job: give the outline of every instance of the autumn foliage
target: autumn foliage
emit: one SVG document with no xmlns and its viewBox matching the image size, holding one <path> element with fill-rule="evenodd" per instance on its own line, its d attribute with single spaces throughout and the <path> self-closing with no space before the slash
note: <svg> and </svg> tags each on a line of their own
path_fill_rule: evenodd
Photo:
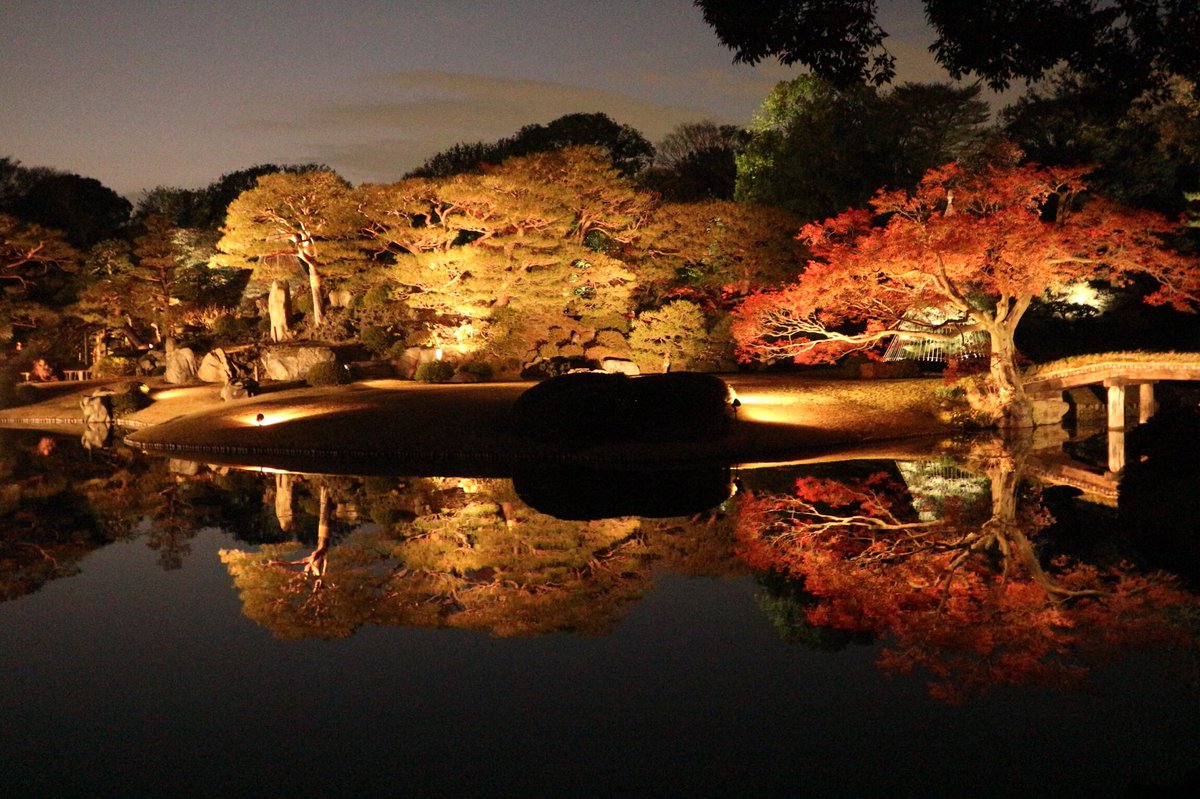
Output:
<svg viewBox="0 0 1200 799">
<path fill-rule="evenodd" d="M 1101 566 L 1062 559 L 1042 565 L 1034 546 L 1037 532 L 1052 522 L 1035 492 L 1018 491 L 1009 462 L 993 461 L 992 490 L 1010 485 L 1013 496 L 984 496 L 981 504 L 962 496 L 932 510 L 928 498 L 915 498 L 895 476 L 884 473 L 850 479 L 800 477 L 791 495 L 760 494 L 743 497 L 737 535 L 740 555 L 752 566 L 799 580 L 812 601 L 804 610 L 809 625 L 870 634 L 885 641 L 879 666 L 897 673 L 920 671 L 928 676 L 932 696 L 959 702 L 1003 684 L 1079 685 L 1091 666 L 1128 647 L 1154 642 L 1185 640 L 1183 627 L 1175 623 L 1181 610 L 1196 608 L 1196 600 L 1166 575 L 1138 573 L 1127 564 Z"/>
<path fill-rule="evenodd" d="M 974 171 L 952 164 L 928 172 L 915 191 L 879 191 L 871 202 L 871 211 L 851 210 L 826 221 L 805 226 L 798 235 L 812 250 L 813 259 L 795 281 L 779 289 L 754 293 L 737 310 L 733 330 L 743 361 L 790 359 L 798 363 L 831 362 L 849 352 L 874 349 L 900 334 L 916 339 L 952 340 L 971 330 L 986 333 L 990 341 L 991 375 L 1003 408 L 1022 401 L 1013 334 L 1033 300 L 1087 280 L 1124 286 L 1136 275 L 1150 276 L 1159 286 L 1146 301 L 1191 311 L 1200 297 L 1200 269 L 1194 261 L 1164 247 L 1164 239 L 1179 228 L 1160 214 L 1117 206 L 1098 197 L 1086 197 L 1085 168 L 1054 168 L 1034 166 L 991 166 Z"/>
</svg>

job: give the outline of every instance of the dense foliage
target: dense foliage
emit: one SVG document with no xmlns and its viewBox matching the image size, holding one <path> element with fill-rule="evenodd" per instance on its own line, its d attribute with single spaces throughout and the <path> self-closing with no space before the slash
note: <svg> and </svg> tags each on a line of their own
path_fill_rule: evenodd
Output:
<svg viewBox="0 0 1200 799">
<path fill-rule="evenodd" d="M 970 161 L 981 153 L 992 138 L 985 126 L 989 116 L 987 105 L 979 97 L 979 87 L 958 88 L 942 84 L 905 84 L 883 94 L 868 86 L 840 87 L 810 75 L 779 83 L 763 103 L 750 128 L 747 143 L 736 158 L 737 172 L 735 196 L 738 200 L 778 206 L 807 219 L 821 219 L 851 207 L 861 206 L 878 187 L 911 188 L 927 170 L 951 161 Z"/>
<path fill-rule="evenodd" d="M 1196 611 L 1196 599 L 1173 576 L 1100 554 L 1087 559 L 1065 556 L 1049 557 L 1038 543 L 1054 522 L 1037 488 L 1023 482 L 1026 454 L 997 441 L 976 443 L 961 466 L 912 462 L 857 477 L 800 476 L 790 492 L 755 492 L 743 498 L 738 523 L 739 552 L 752 566 L 791 578 L 803 592 L 796 625 L 884 639 L 880 666 L 902 674 L 917 670 L 928 676 L 932 696 L 959 702 L 1004 684 L 1079 685 L 1092 667 L 1124 648 L 1159 644 L 1192 646 L 1188 617 Z"/>
<path fill-rule="evenodd" d="M 1194 260 L 1171 251 L 1162 244 L 1179 226 L 1158 214 L 1121 207 L 1096 196 L 1084 199 L 1086 169 L 1001 165 L 973 171 L 952 165 L 929 172 L 915 191 L 881 191 L 871 202 L 873 213 L 851 211 L 801 230 L 815 257 L 798 280 L 781 289 L 757 293 L 742 303 L 733 328 L 744 358 L 790 358 L 801 364 L 830 361 L 850 351 L 867 349 L 900 335 L 918 339 L 955 339 L 972 330 L 986 333 L 990 342 L 992 388 L 996 393 L 995 413 L 1016 422 L 1025 415 L 1014 333 L 1035 298 L 1089 280 L 1125 285 L 1136 275 L 1146 275 L 1159 285 L 1146 301 L 1191 311 L 1200 299 L 1200 268 Z"/>
<path fill-rule="evenodd" d="M 410 172 L 407 177 L 439 178 L 464 173 L 477 173 L 513 157 L 560 150 L 570 147 L 587 146 L 598 147 L 606 152 L 613 166 L 625 177 L 631 177 L 647 165 L 654 155 L 654 147 L 634 128 L 616 122 L 603 113 L 575 113 L 565 115 L 545 124 L 528 124 L 514 134 L 491 143 L 460 143 L 431 157 L 420 167 Z"/>
<path fill-rule="evenodd" d="M 1092 75 L 1118 92 L 1132 95 L 1157 82 L 1160 73 L 1175 73 L 1194 78 L 1200 74 L 1200 7 L 1189 0 L 980 0 L 966 4 L 953 0 L 924 0 L 925 13 L 936 37 L 930 48 L 938 61 L 956 80 L 974 74 L 998 90 L 1017 80 L 1039 78 L 1063 62 L 1076 72 Z M 775 56 L 784 64 L 800 64 L 838 85 L 891 82 L 895 72 L 895 59 L 886 46 L 887 32 L 877 23 L 877 3 L 872 0 L 764 0 L 750 4 L 733 0 L 695 0 L 722 43 L 734 52 L 736 61 L 753 64 Z"/>
</svg>

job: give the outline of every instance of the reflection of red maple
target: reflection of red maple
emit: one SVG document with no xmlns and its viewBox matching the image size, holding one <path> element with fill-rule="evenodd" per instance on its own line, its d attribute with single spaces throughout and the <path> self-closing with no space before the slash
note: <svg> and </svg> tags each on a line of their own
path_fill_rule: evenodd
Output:
<svg viewBox="0 0 1200 799">
<path fill-rule="evenodd" d="M 1011 494 L 993 498 L 992 516 L 980 525 L 952 507 L 937 521 L 919 521 L 903 488 L 884 474 L 853 480 L 801 478 L 792 496 L 751 496 L 744 499 L 738 535 L 741 556 L 755 568 L 778 571 L 804 582 L 804 589 L 818 600 L 806 613 L 810 624 L 875 634 L 888 642 L 879 662 L 887 670 L 904 673 L 920 668 L 932 677 L 931 694 L 957 702 L 1003 683 L 1076 684 L 1087 674 L 1087 666 L 1122 649 L 1180 637 L 1184 630 L 1173 621 L 1182 607 L 1196 607 L 1195 598 L 1178 588 L 1167 574 L 1135 574 L 1127 564 L 1106 568 L 1063 560 L 1042 568 L 1029 537 L 1052 521 L 1034 497 L 1017 504 L 1013 462 L 992 462 L 993 491 L 1011 483 Z"/>
</svg>

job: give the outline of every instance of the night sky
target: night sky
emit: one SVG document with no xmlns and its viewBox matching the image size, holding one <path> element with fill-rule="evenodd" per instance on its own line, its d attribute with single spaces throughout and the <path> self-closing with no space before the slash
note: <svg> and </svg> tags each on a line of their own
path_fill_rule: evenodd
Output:
<svg viewBox="0 0 1200 799">
<path fill-rule="evenodd" d="M 126 196 L 157 185 L 197 188 L 230 171 L 261 163 L 325 162 L 355 183 L 391 181 L 457 141 L 489 141 L 572 112 L 603 112 L 656 141 L 680 122 L 702 119 L 746 125 L 773 84 L 800 73 L 777 65 L 736 66 L 690 0 L 511 0 L 507 2 L 348 0 L 343 2 L 214 0 L 115 0 L 81 3 L 58 0 L 5 0 L 0 11 L 0 152 L 28 166 L 50 166 L 94 177 Z M 900 79 L 945 80 L 925 50 L 931 40 L 916 0 L 881 0 L 881 20 L 900 65 Z"/>
</svg>

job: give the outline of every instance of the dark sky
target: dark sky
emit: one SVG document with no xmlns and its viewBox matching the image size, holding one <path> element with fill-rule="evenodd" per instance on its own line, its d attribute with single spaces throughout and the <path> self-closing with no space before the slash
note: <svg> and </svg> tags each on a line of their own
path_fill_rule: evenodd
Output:
<svg viewBox="0 0 1200 799">
<path fill-rule="evenodd" d="M 94 177 L 125 195 L 158 185 L 198 187 L 229 171 L 264 162 L 324 162 L 354 182 L 395 180 L 428 156 L 459 141 L 495 140 L 531 122 L 546 122 L 565 113 L 600 111 L 637 128 L 654 142 L 680 122 L 706 119 L 746 125 L 773 84 L 799 73 L 776 65 L 736 66 L 690 0 L 509 0 L 503 3 L 456 0 L 256 0 L 106 0 L 5 0 L 0 7 L 0 152 L 31 166 L 51 166 Z M 901 79 L 945 79 L 924 51 L 931 38 L 923 29 L 919 1 L 880 0 L 881 19 L 901 66 Z"/>
</svg>

